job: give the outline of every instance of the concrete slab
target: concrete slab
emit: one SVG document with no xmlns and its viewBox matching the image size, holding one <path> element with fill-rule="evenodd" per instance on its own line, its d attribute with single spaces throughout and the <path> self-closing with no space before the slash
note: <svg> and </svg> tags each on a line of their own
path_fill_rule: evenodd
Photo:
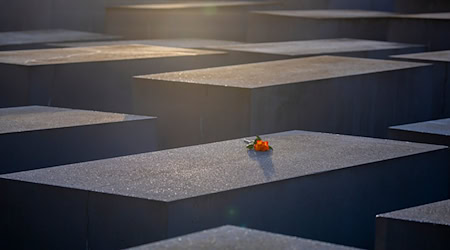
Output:
<svg viewBox="0 0 450 250">
<path fill-rule="evenodd" d="M 376 219 L 376 244 L 375 249 L 450 249 L 450 199 L 438 202 L 424 205 L 378 215 Z"/>
<path fill-rule="evenodd" d="M 106 11 L 106 27 L 107 33 L 119 35 L 129 39 L 156 38 L 156 39 L 175 38 L 187 38 L 191 37 L 228 40 L 245 41 L 247 28 L 247 15 L 249 10 L 262 9 L 272 6 L 278 3 L 274 1 L 224 1 L 208 2 L 177 3 L 134 5 L 129 5 L 108 7 Z"/>
<path fill-rule="evenodd" d="M 0 223 L 6 246 L 35 247 L 50 248 L 62 242 L 70 248 L 124 248 L 157 241 L 227 224 L 245 226 L 255 229 L 346 245 L 368 248 L 374 243 L 375 215 L 381 213 L 445 199 L 448 195 L 449 156 L 447 147 L 367 138 L 296 131 L 288 133 L 263 136 L 275 150 L 268 152 L 248 151 L 242 139 L 75 164 L 4 175 L 0 176 L 0 186 L 2 191 L 0 212 L 6 217 Z"/>
<path fill-rule="evenodd" d="M 389 31 L 387 35 L 387 40 L 391 41 L 421 44 L 427 45 L 430 50 L 441 50 L 450 49 L 450 35 L 448 31 L 450 28 L 450 12 L 444 13 L 426 13 L 420 14 L 400 15 L 392 19 L 390 23 Z M 410 28 L 414 26 L 414 30 Z"/>
<path fill-rule="evenodd" d="M 185 38 L 179 39 L 159 39 L 137 40 L 123 40 L 119 41 L 83 42 L 72 42 L 56 43 L 50 44 L 50 46 L 63 47 L 89 47 L 94 46 L 117 45 L 125 45 L 134 44 L 151 45 L 168 47 L 191 48 L 204 48 L 210 46 L 217 46 L 232 45 L 243 44 L 242 42 L 222 40 L 207 39 Z"/>
<path fill-rule="evenodd" d="M 440 51 L 421 53 L 408 54 L 393 56 L 391 57 L 394 59 L 404 60 L 416 62 L 420 62 L 433 63 L 434 65 L 435 71 L 432 75 L 440 75 L 442 80 L 444 81 L 445 90 L 444 93 L 445 104 L 444 106 L 443 117 L 450 117 L 450 49 L 445 51 Z"/>
<path fill-rule="evenodd" d="M 80 48 L 69 48 L 0 52 L 0 75 L 2 75 L 2 81 L 0 85 L 0 107 L 6 107 L 30 105 L 42 105 L 128 113 L 134 113 L 131 109 L 131 85 L 132 76 L 152 72 L 164 72 L 213 66 L 220 66 L 228 63 L 223 52 L 143 45 L 117 45 Z"/>
<path fill-rule="evenodd" d="M 211 142 L 253 135 L 298 129 L 378 137 L 387 137 L 388 127 L 394 125 L 433 119 L 441 114 L 443 102 L 441 81 L 433 81 L 432 68 L 424 64 L 393 61 L 330 56 L 313 57 L 284 60 L 187 71 L 137 76 L 133 84 L 133 109 L 139 114 L 153 114 L 158 117 L 161 148 L 167 148 Z"/>
<path fill-rule="evenodd" d="M 417 142 L 433 144 L 444 145 L 450 146 L 450 118 L 446 119 L 436 120 L 396 126 L 389 127 L 389 136 L 391 139 Z"/>
<path fill-rule="evenodd" d="M 335 38 L 352 38 L 374 40 L 386 40 L 386 35 L 389 25 L 389 20 L 393 13 L 361 10 L 280 10 L 276 11 L 251 11 L 249 19 L 249 24 L 247 42 L 268 42 L 281 41 L 304 40 Z"/>
<path fill-rule="evenodd" d="M 107 158 L 157 150 L 156 131 L 156 118 L 121 114 L 36 106 L 21 107 L 0 109 L 0 156 L 2 163 L 0 169 L 0 173 L 8 173 L 60 165 Z"/>
<path fill-rule="evenodd" d="M 33 30 L 25 31 L 3 32 L 0 33 L 0 50 L 12 50 L 35 49 L 47 48 L 50 47 L 47 43 L 65 42 L 85 41 L 97 41 L 119 39 L 119 36 L 115 36 L 96 33 L 69 30 L 57 29 L 51 30 Z"/>
<path fill-rule="evenodd" d="M 304 249 L 325 250 L 338 249 L 336 250 L 355 249 L 355 248 L 342 246 L 294 237 L 283 235 L 270 233 L 246 228 L 231 226 L 223 226 L 216 228 L 207 230 L 187 235 L 172 239 L 131 248 L 135 250 L 152 249 L 156 250 L 160 249 L 169 250 L 182 249 L 186 250 L 217 249 L 236 249 L 238 248 L 251 250 L 294 249 Z"/>
<path fill-rule="evenodd" d="M 208 48 L 216 50 L 224 50 L 230 53 L 240 54 L 242 56 L 246 56 L 249 54 L 263 54 L 280 56 L 284 56 L 286 58 L 301 57 L 321 55 L 331 55 L 350 56 L 370 58 L 376 58 L 383 59 L 395 54 L 401 54 L 405 51 L 417 51 L 410 53 L 423 52 L 426 48 L 421 45 L 406 44 L 378 41 L 341 38 L 335 39 L 327 39 L 279 42 L 261 43 L 250 43 L 226 45 L 220 45 L 208 46 Z"/>
</svg>

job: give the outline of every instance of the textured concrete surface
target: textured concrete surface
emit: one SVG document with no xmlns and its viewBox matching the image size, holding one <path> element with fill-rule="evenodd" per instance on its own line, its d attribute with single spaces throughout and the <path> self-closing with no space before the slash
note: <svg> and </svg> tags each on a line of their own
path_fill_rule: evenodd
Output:
<svg viewBox="0 0 450 250">
<path fill-rule="evenodd" d="M 7 192 L 0 199 L 7 206 L 1 207 L 8 216 L 2 229 L 8 228 L 8 222 L 15 226 L 3 234 L 13 243 L 15 238 L 28 239 L 21 244 L 41 244 L 44 248 L 57 243 L 52 240 L 56 236 L 74 248 L 88 244 L 90 248 L 117 248 L 130 247 L 226 224 L 245 225 L 251 228 L 320 240 L 334 243 L 367 248 L 372 245 L 374 232 L 374 219 L 376 214 L 445 198 L 448 194 L 448 156 L 447 147 L 367 138 L 296 131 L 288 133 L 263 136 L 274 147 L 274 151 L 265 153 L 248 151 L 242 139 L 75 164 L 4 175 L 0 176 L 0 184 Z M 25 222 L 30 215 L 46 221 L 49 231 L 41 231 L 37 225 L 24 226 L 15 218 L 23 218 Z M 45 201 L 28 207 L 28 202 L 33 202 L 33 197 L 45 197 Z M 69 204 L 73 205 L 56 216 L 48 212 L 62 209 Z"/>
<path fill-rule="evenodd" d="M 264 42 L 317 39 L 336 38 L 353 38 L 375 40 L 386 40 L 386 35 L 389 25 L 389 20 L 393 15 L 392 13 L 384 12 L 357 10 L 339 10 L 292 10 L 270 11 L 252 11 L 249 18 L 249 27 L 247 37 L 247 42 Z"/>
<path fill-rule="evenodd" d="M 60 43 L 50 44 L 51 46 L 64 47 L 86 47 L 95 46 L 116 45 L 139 44 L 148 45 L 163 46 L 168 47 L 191 48 L 204 48 L 210 46 L 219 46 L 230 45 L 243 44 L 242 42 L 221 40 L 207 39 L 184 38 L 180 39 L 166 39 L 132 40 L 112 41 L 90 42 L 74 42 Z"/>
<path fill-rule="evenodd" d="M 153 38 L 157 39 L 174 38 L 201 38 L 245 41 L 246 37 L 247 27 L 248 11 L 270 8 L 279 2 L 273 1 L 224 1 L 208 2 L 177 3 L 133 5 L 128 5 L 109 7 L 106 10 L 106 27 L 107 33 L 120 35 L 128 39 L 134 39 Z"/>
<path fill-rule="evenodd" d="M 224 226 L 199 232 L 160 242 L 134 247 L 129 249 L 141 250 L 146 249 L 167 249 L 165 250 L 176 249 L 192 250 L 201 249 L 251 249 L 260 250 L 285 249 L 307 249 L 318 250 L 335 249 L 339 250 L 350 249 L 354 249 L 356 248 L 347 247 L 326 243 L 299 238 L 276 234 L 255 230 L 232 226 Z"/>
<path fill-rule="evenodd" d="M 376 220 L 377 226 L 376 244 L 375 249 L 449 249 L 450 247 L 450 217 L 450 199 L 438 202 L 424 205 L 378 215 Z"/>
<path fill-rule="evenodd" d="M 428 64 L 331 56 L 313 57 L 248 64 L 178 72 L 155 74 L 135 77 L 133 88 L 134 111 L 140 114 L 152 114 L 159 118 L 161 140 L 162 148 L 176 147 L 236 138 L 251 135 L 277 132 L 298 129 L 347 134 L 381 137 L 387 137 L 388 126 L 438 118 L 442 111 L 443 104 L 442 89 L 442 81 L 432 74 L 432 69 Z M 436 82 L 429 83 L 430 78 L 436 77 Z"/>
<path fill-rule="evenodd" d="M 392 56 L 392 58 L 401 59 L 412 60 L 419 61 L 440 62 L 450 63 L 450 50 L 445 50 L 447 51 L 438 51 L 419 53 L 410 54 L 398 55 Z"/>
<path fill-rule="evenodd" d="M 401 54 L 407 51 L 416 51 L 411 53 L 424 51 L 424 46 L 420 45 L 406 44 L 378 41 L 339 38 L 335 39 L 325 39 L 317 40 L 295 41 L 277 42 L 267 43 L 253 43 L 209 46 L 209 48 L 217 50 L 224 50 L 228 52 L 239 52 L 250 53 L 267 54 L 282 55 L 288 57 L 300 57 L 322 55 L 335 55 L 358 56 L 372 58 L 386 58 L 391 55 L 396 54 Z"/>
<path fill-rule="evenodd" d="M 433 144 L 445 145 L 450 146 L 450 119 L 443 119 L 439 120 L 436 120 L 403 125 L 389 127 L 389 137 L 396 140 L 400 140 L 417 142 Z"/>
<path fill-rule="evenodd" d="M 36 106 L 21 107 L 0 109 L 0 157 L 2 161 L 0 173 L 8 173 L 78 162 L 152 151 L 157 150 L 156 131 L 156 121 L 155 117 L 149 117 L 99 112 Z"/>
<path fill-rule="evenodd" d="M 119 36 L 114 36 L 110 35 L 86 32 L 69 30 L 59 29 L 54 29 L 52 30 L 33 30 L 25 31 L 3 32 L 0 33 L 0 50 L 10 50 L 31 49 L 35 49 L 48 47 L 47 43 L 66 42 L 85 41 L 97 41 L 119 39 Z"/>
<path fill-rule="evenodd" d="M 67 48 L 0 52 L 0 74 L 2 78 L 0 85 L 0 107 L 9 107 L 31 105 L 39 105 L 63 107 L 125 113 L 134 113 L 131 109 L 131 82 L 134 75 L 165 72 L 227 65 L 239 62 L 235 59 L 226 57 L 226 53 L 202 50 L 144 45 L 117 45 L 115 46 L 103 46 L 80 48 Z"/>
</svg>

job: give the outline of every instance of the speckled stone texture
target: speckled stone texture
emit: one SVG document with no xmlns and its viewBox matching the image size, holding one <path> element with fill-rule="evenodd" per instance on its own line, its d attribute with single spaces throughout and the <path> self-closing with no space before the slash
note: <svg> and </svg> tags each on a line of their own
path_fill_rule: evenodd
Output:
<svg viewBox="0 0 450 250">
<path fill-rule="evenodd" d="M 378 215 L 376 219 L 376 244 L 375 249 L 379 250 L 384 249 L 433 249 L 442 250 L 450 248 L 450 200 L 447 200 L 438 202 L 387 213 Z"/>
<path fill-rule="evenodd" d="M 224 226 L 195 233 L 164 241 L 130 248 L 129 250 L 142 250 L 146 249 L 161 250 L 182 249 L 186 250 L 217 249 L 242 250 L 262 250 L 285 249 L 299 249 L 326 250 L 337 249 L 335 250 L 355 249 L 356 248 L 347 247 L 299 238 L 276 234 L 233 226 Z"/>
<path fill-rule="evenodd" d="M 266 11 L 255 11 L 251 12 L 249 20 L 249 27 L 247 37 L 247 41 L 252 42 L 267 42 L 334 38 L 353 38 L 375 40 L 386 40 L 386 36 L 389 26 L 389 20 L 395 14 L 386 12 L 355 10 L 342 10 L 337 9 L 333 10 L 288 10 Z"/>
<path fill-rule="evenodd" d="M 137 116 L 120 114 L 35 106 L 20 107 L 0 109 L 0 158 L 2 162 L 0 169 L 0 173 L 9 173 L 79 162 L 152 151 L 157 150 L 156 131 L 156 119 L 152 117 Z"/>
<path fill-rule="evenodd" d="M 450 146 L 450 119 L 445 119 L 421 122 L 417 123 L 394 126 L 389 128 L 389 136 L 391 139 L 407 141 L 426 143 Z"/>
<path fill-rule="evenodd" d="M 152 38 L 156 39 L 177 38 L 201 38 L 245 41 L 246 37 L 247 27 L 248 11 L 266 9 L 280 4 L 280 2 L 274 1 L 218 1 L 214 2 L 204 2 L 152 4 L 113 6 L 106 9 L 106 33 L 119 35 L 129 39 L 135 39 Z"/>
<path fill-rule="evenodd" d="M 137 76 L 133 85 L 133 109 L 140 114 L 156 115 L 159 119 L 161 142 L 162 148 L 167 148 L 211 142 L 253 135 L 297 129 L 377 137 L 387 137 L 388 127 L 391 125 L 435 119 L 442 114 L 443 100 L 442 92 L 444 87 L 441 80 L 432 74 L 433 68 L 427 64 L 330 56 L 320 56 L 204 69 Z"/>
<path fill-rule="evenodd" d="M 132 76 L 151 72 L 155 73 L 215 66 L 228 65 L 226 60 L 222 60 L 225 53 L 212 51 L 145 45 L 117 45 L 115 46 L 105 46 L 78 48 L 66 48 L 0 52 L 0 74 L 2 78 L 0 85 L 0 107 L 9 107 L 31 105 L 40 105 L 97 110 L 110 112 L 133 113 L 131 109 L 131 85 Z"/>
<path fill-rule="evenodd" d="M 285 56 L 286 58 L 293 57 L 301 57 L 323 55 L 330 55 L 353 56 L 372 58 L 386 58 L 393 54 L 412 53 L 420 52 L 424 51 L 425 46 L 421 45 L 405 44 L 380 41 L 363 40 L 342 38 L 335 39 L 324 39 L 316 40 L 294 41 L 263 43 L 253 43 L 209 46 L 209 48 L 217 50 L 224 50 L 230 53 L 240 53 L 242 57 L 250 53 Z"/>
<path fill-rule="evenodd" d="M 264 153 L 247 150 L 242 139 L 75 164 L 5 175 L 0 176 L 0 185 L 5 192 L 0 201 L 5 204 L 3 213 L 8 214 L 5 228 L 15 227 L 4 233 L 10 241 L 21 237 L 24 246 L 41 243 L 45 249 L 53 245 L 55 237 L 75 248 L 87 245 L 91 248 L 120 248 L 134 246 L 226 224 L 243 225 L 251 228 L 303 237 L 340 244 L 368 248 L 373 244 L 375 214 L 439 200 L 448 196 L 448 154 L 447 147 L 347 136 L 294 131 L 286 133 L 263 136 L 274 147 L 274 151 Z M 25 227 L 19 221 L 26 221 L 29 216 L 40 219 Z M 40 220 L 48 225 L 48 231 L 42 231 L 39 226 Z M 37 204 L 34 197 L 46 197 Z M 55 216 L 48 211 L 59 211 Z"/>
<path fill-rule="evenodd" d="M 97 41 L 119 39 L 119 36 L 114 36 L 110 35 L 86 32 L 69 30 L 59 29 L 54 29 L 52 30 L 36 30 L 22 31 L 4 32 L 0 32 L 0 50 L 11 50 L 34 49 L 38 49 L 50 47 L 47 43 L 67 42 L 84 41 L 84 42 L 91 41 Z"/>
</svg>

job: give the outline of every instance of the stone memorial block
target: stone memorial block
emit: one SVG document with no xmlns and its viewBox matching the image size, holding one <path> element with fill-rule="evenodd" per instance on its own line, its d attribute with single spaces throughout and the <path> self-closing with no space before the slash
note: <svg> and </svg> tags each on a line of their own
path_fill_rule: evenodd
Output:
<svg viewBox="0 0 450 250">
<path fill-rule="evenodd" d="M 431 50 L 439 50 L 450 49 L 450 12 L 443 13 L 426 13 L 420 14 L 398 15 L 390 21 L 389 30 L 386 38 L 390 41 L 413 43 L 426 45 Z"/>
<path fill-rule="evenodd" d="M 231 54 L 236 54 L 236 56 L 247 57 L 263 56 L 281 59 L 321 55 L 333 55 L 348 56 L 383 59 L 395 54 L 401 54 L 407 51 L 412 51 L 409 53 L 423 52 L 426 48 L 421 45 L 406 44 L 378 41 L 364 40 L 341 38 L 335 39 L 305 40 L 295 41 L 256 43 L 250 43 L 226 45 L 220 45 L 208 46 L 208 48 L 216 50 L 223 50 Z"/>
<path fill-rule="evenodd" d="M 262 136 L 273 147 L 273 151 L 259 152 L 247 149 L 243 138 L 234 140 L 81 163 L 3 175 L 0 176 L 0 188 L 3 192 L 0 198 L 0 211 L 4 218 L 0 222 L 0 235 L 5 237 L 2 244 L 19 248 L 55 248 L 63 243 L 69 248 L 110 249 L 132 247 L 224 225 L 234 225 L 344 245 L 366 248 L 373 247 L 375 231 L 375 215 L 448 198 L 449 172 L 448 148 L 444 146 L 310 132 L 293 131 L 286 133 Z"/>
<path fill-rule="evenodd" d="M 335 38 L 353 38 L 375 40 L 386 40 L 386 35 L 392 13 L 360 10 L 277 10 L 273 11 L 251 11 L 249 19 L 249 24 L 247 42 L 265 42 L 318 39 Z"/>
<path fill-rule="evenodd" d="M 25 106 L 27 107 L 4 108 L 0 110 L 0 156 L 1 160 L 0 173 L 7 173 L 87 161 L 147 152 L 157 150 L 156 131 L 156 118 L 140 116 L 69 109 L 37 106 Z"/>
<path fill-rule="evenodd" d="M 428 249 L 445 250 L 450 249 L 450 199 L 438 202 L 424 205 L 378 215 L 376 218 L 376 242 L 375 249 L 379 250 L 398 249 Z"/>
<path fill-rule="evenodd" d="M 433 82 L 432 68 L 424 64 L 393 61 L 330 56 L 313 57 L 284 60 L 187 71 L 137 76 L 133 85 L 133 110 L 138 114 L 154 115 L 158 117 L 160 142 L 162 149 L 211 142 L 248 136 L 297 129 L 379 137 L 387 137 L 388 126 L 433 119 L 442 113 L 442 87 L 438 81 Z"/>
<path fill-rule="evenodd" d="M 107 33 L 120 35 L 130 39 L 153 38 L 192 38 L 190 37 L 244 41 L 246 38 L 248 11 L 272 6 L 277 2 L 261 1 L 217 1 L 214 2 L 168 3 L 116 6 L 108 7 L 106 11 L 106 27 Z"/>
<path fill-rule="evenodd" d="M 134 247 L 129 249 L 138 250 L 150 249 L 157 250 L 171 250 L 180 249 L 187 250 L 210 249 L 233 249 L 262 250 L 285 249 L 304 249 L 327 250 L 349 250 L 354 248 L 305 239 L 261 231 L 233 226 L 224 226 L 207 230 L 187 235 L 176 238 L 158 242 Z"/>
<path fill-rule="evenodd" d="M 392 56 L 392 58 L 396 59 L 412 61 L 419 62 L 433 63 L 435 70 L 436 71 L 432 74 L 439 77 L 441 80 L 445 87 L 445 93 L 444 91 L 445 99 L 445 103 L 443 111 L 443 117 L 450 117 L 450 49 L 445 51 L 439 51 L 420 53 Z"/>
<path fill-rule="evenodd" d="M 53 30 L 34 30 L 24 31 L 4 32 L 0 32 L 0 50 L 12 50 L 35 49 L 48 48 L 52 46 L 47 43 L 65 42 L 88 41 L 97 41 L 118 39 L 121 37 L 95 33 L 58 29 Z"/>
<path fill-rule="evenodd" d="M 446 118 L 448 119 L 443 119 L 416 123 L 403 125 L 393 126 L 389 128 L 389 137 L 392 139 L 398 140 L 418 142 L 425 143 L 443 145 L 450 146 L 450 118 Z"/>
<path fill-rule="evenodd" d="M 225 56 L 223 52 L 143 45 L 116 45 L 79 48 L 66 48 L 0 52 L 0 74 L 2 78 L 0 85 L 0 107 L 5 107 L 31 105 L 41 105 L 127 113 L 133 113 L 131 109 L 131 88 L 132 76 L 152 72 L 165 72 L 185 69 L 202 68 L 209 66 L 219 66 L 226 62 L 220 60 Z"/>
</svg>

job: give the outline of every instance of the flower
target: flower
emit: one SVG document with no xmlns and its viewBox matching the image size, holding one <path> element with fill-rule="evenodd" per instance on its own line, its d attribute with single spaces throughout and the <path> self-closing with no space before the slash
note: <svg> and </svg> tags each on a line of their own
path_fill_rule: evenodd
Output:
<svg viewBox="0 0 450 250">
<path fill-rule="evenodd" d="M 256 136 L 256 138 L 253 142 L 245 140 L 249 143 L 247 146 L 248 149 L 253 149 L 256 151 L 260 151 L 264 152 L 265 151 L 272 150 L 274 149 L 270 146 L 269 145 L 268 141 L 264 141 L 258 136 Z"/>
</svg>

